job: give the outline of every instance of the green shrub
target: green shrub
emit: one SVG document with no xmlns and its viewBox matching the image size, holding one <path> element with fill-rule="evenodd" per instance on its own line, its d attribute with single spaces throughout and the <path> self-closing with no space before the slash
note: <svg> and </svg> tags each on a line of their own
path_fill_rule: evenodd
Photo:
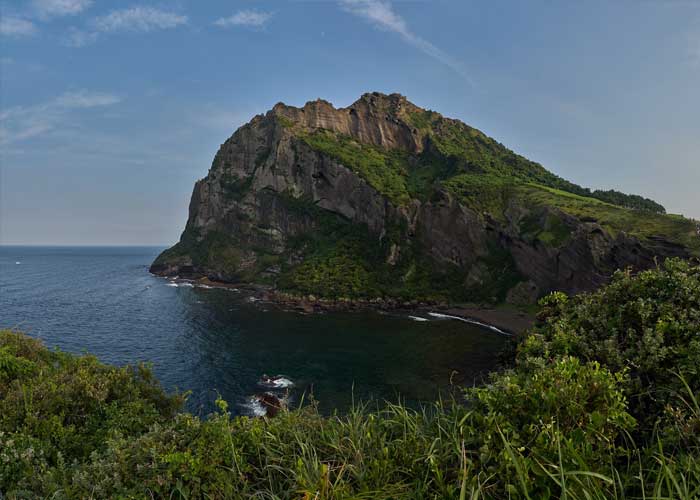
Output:
<svg viewBox="0 0 700 500">
<path fill-rule="evenodd" d="M 627 390 L 632 414 L 642 422 L 646 435 L 650 436 L 655 422 L 673 394 L 686 391 L 677 374 L 683 374 L 693 393 L 700 391 L 700 268 L 682 260 L 670 259 L 658 268 L 634 275 L 628 271 L 617 271 L 610 284 L 596 292 L 567 298 L 561 294 L 555 294 L 543 299 L 538 324 L 521 344 L 518 355 L 519 363 L 524 366 L 566 356 L 575 356 L 583 360 L 596 361 L 614 372 L 628 371 L 629 375 Z"/>
<path fill-rule="evenodd" d="M 624 374 L 613 374 L 596 363 L 582 364 L 577 358 L 564 358 L 554 363 L 528 372 L 518 371 L 497 375 L 487 387 L 470 390 L 470 399 L 474 402 L 475 428 L 479 434 L 477 441 L 484 440 L 479 448 L 482 467 L 499 470 L 499 478 L 513 489 L 524 480 L 527 484 L 526 491 L 535 498 L 551 494 L 553 486 L 546 473 L 552 464 L 569 471 L 585 469 L 590 472 L 605 473 L 612 459 L 625 455 L 626 449 L 618 449 L 620 436 L 634 428 L 636 421 L 626 412 L 626 401 L 622 390 Z M 520 455 L 517 464 L 511 453 L 515 450 Z"/>
<path fill-rule="evenodd" d="M 44 467 L 60 466 L 64 460 L 83 460 L 103 448 L 108 437 L 122 434 L 131 435 L 145 431 L 154 423 L 171 419 L 181 406 L 181 396 L 166 396 L 146 366 L 115 368 L 99 363 L 94 356 L 75 357 L 64 353 L 47 351 L 40 343 L 21 334 L 8 331 L 0 331 L 0 352 L 4 361 L 0 389 L 0 429 L 7 453 L 21 448 L 21 460 L 12 466 L 12 460 L 2 456 L 0 484 L 34 461 L 40 460 Z M 7 352 L 14 353 L 15 363 L 7 363 Z M 37 480 L 27 475 L 28 480 Z M 8 371 L 7 366 L 15 366 Z"/>
</svg>

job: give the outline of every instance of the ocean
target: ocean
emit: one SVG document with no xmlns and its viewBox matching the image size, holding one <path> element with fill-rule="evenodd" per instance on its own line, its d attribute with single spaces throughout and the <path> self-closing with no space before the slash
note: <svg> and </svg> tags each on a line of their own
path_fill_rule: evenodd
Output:
<svg viewBox="0 0 700 500">
<path fill-rule="evenodd" d="M 186 409 L 203 416 L 212 411 L 214 401 L 220 394 L 237 414 L 257 414 L 260 410 L 253 396 L 271 390 L 260 383 L 263 375 L 282 375 L 294 385 L 287 389 L 290 407 L 314 399 L 324 413 L 343 411 L 359 401 L 403 401 L 414 405 L 454 393 L 456 386 L 479 384 L 496 364 L 498 355 L 505 345 L 506 338 L 486 328 L 424 314 L 414 318 L 407 314 L 374 312 L 305 314 L 282 310 L 273 304 L 254 301 L 247 291 L 197 287 L 151 275 L 147 268 L 162 248 L 146 247 L 0 247 L 0 327 L 19 330 L 42 340 L 47 346 L 76 354 L 92 353 L 104 362 L 119 365 L 149 362 L 165 390 L 190 391 Z"/>
</svg>

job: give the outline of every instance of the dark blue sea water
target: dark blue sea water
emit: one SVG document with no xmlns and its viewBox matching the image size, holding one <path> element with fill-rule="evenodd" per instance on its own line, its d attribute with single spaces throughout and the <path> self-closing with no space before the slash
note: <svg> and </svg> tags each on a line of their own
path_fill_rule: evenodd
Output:
<svg viewBox="0 0 700 500">
<path fill-rule="evenodd" d="M 179 286 L 148 273 L 148 266 L 161 249 L 136 247 L 0 247 L 0 328 L 16 328 L 42 340 L 49 346 L 75 353 L 91 352 L 106 362 L 120 365 L 145 361 L 152 362 L 155 373 L 167 389 L 192 390 L 188 403 L 189 410 L 206 415 L 219 392 L 239 412 L 249 412 L 249 397 L 264 390 L 257 384 L 262 374 L 284 374 L 296 383 L 290 398 L 293 405 L 304 394 L 312 394 L 324 412 L 347 409 L 353 399 L 430 401 L 450 389 L 450 380 L 468 384 L 478 381 L 493 367 L 506 339 L 488 330 L 453 320 L 415 321 L 404 315 L 373 313 L 333 313 L 310 315 L 283 311 L 271 304 L 252 303 L 249 292 Z"/>
</svg>

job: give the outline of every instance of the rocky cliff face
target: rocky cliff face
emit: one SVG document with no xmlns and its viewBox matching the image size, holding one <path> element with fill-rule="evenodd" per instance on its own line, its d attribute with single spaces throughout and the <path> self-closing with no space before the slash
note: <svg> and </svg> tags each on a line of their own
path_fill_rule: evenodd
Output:
<svg viewBox="0 0 700 500">
<path fill-rule="evenodd" d="M 366 94 L 349 107 L 337 109 L 321 99 L 299 108 L 278 104 L 268 113 L 254 117 L 221 146 L 206 177 L 195 184 L 186 228 L 179 243 L 159 256 L 150 269 L 157 274 L 201 277 L 230 282 L 264 282 L 296 294 L 351 298 L 396 297 L 404 299 L 477 300 L 530 302 L 551 289 L 573 292 L 591 289 L 605 282 L 616 268 L 630 266 L 641 268 L 653 266 L 655 256 L 689 256 L 698 250 L 692 221 L 626 209 L 574 194 L 566 189 L 570 184 L 512 152 L 475 129 L 412 105 L 401 95 Z"/>
</svg>

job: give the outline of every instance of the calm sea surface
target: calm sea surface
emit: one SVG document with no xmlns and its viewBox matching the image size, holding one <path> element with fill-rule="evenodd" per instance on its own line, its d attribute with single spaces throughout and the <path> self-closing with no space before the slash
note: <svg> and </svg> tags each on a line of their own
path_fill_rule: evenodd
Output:
<svg viewBox="0 0 700 500">
<path fill-rule="evenodd" d="M 270 304 L 252 303 L 248 293 L 178 285 L 148 273 L 148 266 L 161 249 L 148 247 L 0 247 L 0 328 L 16 328 L 42 340 L 49 346 L 75 353 L 91 352 L 105 362 L 121 365 L 148 360 L 165 388 L 191 390 L 188 409 L 201 414 L 208 413 L 217 394 L 221 394 L 239 413 L 251 413 L 250 397 L 266 390 L 257 385 L 262 374 L 283 374 L 295 383 L 290 396 L 292 405 L 304 394 L 312 394 L 324 412 L 347 409 L 352 400 L 397 400 L 398 396 L 412 403 L 432 400 L 450 388 L 450 379 L 465 384 L 478 383 L 495 364 L 498 353 L 504 346 L 505 338 L 488 330 L 453 320 L 417 321 L 406 316 L 371 313 L 334 313 L 310 315 L 282 311 Z"/>
</svg>

